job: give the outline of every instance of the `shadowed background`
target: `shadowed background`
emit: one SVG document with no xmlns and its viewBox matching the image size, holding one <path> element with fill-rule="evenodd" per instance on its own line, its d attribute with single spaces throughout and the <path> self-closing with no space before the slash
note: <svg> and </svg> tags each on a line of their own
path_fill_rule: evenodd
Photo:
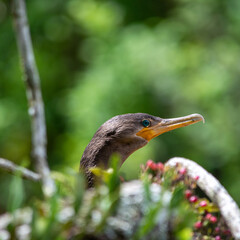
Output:
<svg viewBox="0 0 240 240">
<path fill-rule="evenodd" d="M 150 142 L 147 146 L 133 154 L 124 164 L 122 168 L 123 175 L 128 179 L 137 178 L 139 171 L 139 165 L 151 159 L 164 162 L 173 156 L 181 156 L 194 160 L 216 176 L 228 190 L 235 200 L 240 203 L 239 185 L 240 181 L 240 123 L 240 86 L 239 82 L 240 42 L 240 2 L 236 0 L 206 0 L 202 1 L 180 0 L 171 1 L 167 0 L 152 1 L 83 0 L 27 1 L 28 13 L 33 43 L 42 83 L 42 89 L 46 113 L 48 136 L 48 159 L 51 169 L 63 171 L 70 167 L 77 171 L 82 153 L 98 127 L 112 116 L 130 112 L 144 112 L 166 118 L 182 116 L 197 112 L 205 116 L 206 124 L 199 124 L 167 133 Z M 24 85 L 19 66 L 19 59 L 12 24 L 9 1 L 0 1 L 0 134 L 0 156 L 11 160 L 23 166 L 30 167 L 29 153 L 31 148 L 30 129 Z M 10 177 L 1 172 L 0 190 L 7 193 L 7 183 Z"/>
</svg>

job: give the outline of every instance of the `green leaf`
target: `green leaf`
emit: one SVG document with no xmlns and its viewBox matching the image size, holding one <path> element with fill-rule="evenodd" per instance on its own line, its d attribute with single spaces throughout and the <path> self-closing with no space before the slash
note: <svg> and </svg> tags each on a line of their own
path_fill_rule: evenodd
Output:
<svg viewBox="0 0 240 240">
<path fill-rule="evenodd" d="M 114 169 L 110 168 L 106 170 L 103 169 L 99 167 L 94 167 L 89 169 L 93 174 L 101 179 L 105 182 L 107 182 L 105 183 L 109 182 L 111 174 L 113 174 L 113 170 Z"/>
<path fill-rule="evenodd" d="M 159 211 L 162 206 L 162 204 L 161 199 L 158 203 L 152 204 L 152 205 L 146 213 L 142 220 L 138 230 L 137 231 L 133 238 L 135 240 L 141 239 L 148 233 L 153 229 L 156 223 L 156 217 L 159 212 Z"/>
<path fill-rule="evenodd" d="M 13 212 L 16 209 L 20 207 L 23 202 L 25 197 L 24 190 L 23 181 L 21 177 L 19 176 L 13 176 L 13 177 L 10 184 L 9 188 L 8 203 L 8 207 L 9 211 Z"/>
<path fill-rule="evenodd" d="M 173 208 L 178 207 L 181 202 L 183 201 L 184 197 L 184 191 L 185 187 L 181 184 L 178 184 L 175 188 L 172 194 L 171 202 L 170 203 L 170 207 Z"/>
<path fill-rule="evenodd" d="M 109 178 L 107 182 L 107 183 L 109 190 L 110 193 L 118 189 L 119 189 L 120 183 L 119 171 L 120 165 L 120 156 L 117 154 L 113 154 L 111 157 L 110 161 L 110 165 L 112 170 L 110 174 L 109 173 Z"/>
<path fill-rule="evenodd" d="M 85 191 L 85 179 L 83 175 L 81 174 L 77 174 L 75 178 L 75 201 L 74 205 L 75 213 L 77 213 L 82 203 L 83 198 Z"/>
<path fill-rule="evenodd" d="M 186 228 L 182 229 L 182 230 L 178 232 L 177 239 L 180 240 L 190 240 L 192 236 L 192 229 L 190 228 Z"/>
</svg>

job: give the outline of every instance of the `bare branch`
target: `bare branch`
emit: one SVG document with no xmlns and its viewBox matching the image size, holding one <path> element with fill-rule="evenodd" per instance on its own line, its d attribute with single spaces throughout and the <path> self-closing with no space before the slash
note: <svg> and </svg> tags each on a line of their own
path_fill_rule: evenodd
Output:
<svg viewBox="0 0 240 240">
<path fill-rule="evenodd" d="M 23 178 L 33 181 L 37 182 L 40 181 L 41 178 L 40 175 L 25 168 L 17 165 L 10 161 L 6 159 L 0 158 L 0 168 L 5 170 L 6 171 L 10 173 L 17 174 L 15 173 L 20 173 Z"/>
<path fill-rule="evenodd" d="M 234 237 L 239 240 L 240 238 L 240 211 L 235 201 L 231 197 L 226 190 L 214 176 L 209 173 L 203 168 L 196 163 L 190 160 L 184 158 L 176 157 L 169 160 L 165 165 L 168 166 L 175 167 L 177 163 L 181 164 L 183 166 L 188 169 L 188 175 L 193 178 L 199 176 L 197 184 L 207 195 L 212 201 L 216 203 L 219 208 L 221 213 L 224 218 Z"/>
<path fill-rule="evenodd" d="M 54 182 L 50 176 L 50 172 L 47 161 L 46 144 L 47 144 L 46 135 L 46 130 L 44 108 L 41 91 L 40 83 L 40 79 L 37 67 L 35 61 L 28 22 L 26 11 L 25 0 L 13 0 L 13 12 L 14 24 L 15 28 L 18 47 L 22 61 L 25 75 L 25 82 L 28 102 L 29 104 L 29 108 L 28 112 L 30 116 L 31 120 L 32 136 L 32 157 L 35 164 L 36 171 L 41 175 L 43 186 L 43 190 L 46 195 L 50 196 L 54 193 L 56 188 Z"/>
</svg>

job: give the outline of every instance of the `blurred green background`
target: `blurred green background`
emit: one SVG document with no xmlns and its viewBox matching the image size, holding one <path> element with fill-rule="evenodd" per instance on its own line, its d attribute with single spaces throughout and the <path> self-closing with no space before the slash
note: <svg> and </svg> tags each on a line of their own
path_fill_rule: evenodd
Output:
<svg viewBox="0 0 240 240">
<path fill-rule="evenodd" d="M 196 161 L 218 178 L 240 205 L 240 103 L 240 0 L 148 0 L 71 0 L 67 1 L 59 0 L 27 1 L 28 14 L 36 59 L 39 68 L 46 113 L 48 136 L 48 160 L 52 170 L 63 171 L 69 167 L 77 171 L 82 152 L 99 126 L 108 119 L 115 115 L 132 112 L 144 112 L 166 118 L 177 117 L 197 112 L 203 115 L 206 121 L 204 125 L 200 123 L 165 134 L 153 140 L 145 147 L 133 154 L 124 164 L 122 168 L 123 175 L 128 179 L 137 178 L 139 171 L 139 165 L 150 159 L 163 162 L 174 156 L 182 156 Z M 0 156 L 12 160 L 18 164 L 30 167 L 31 134 L 24 85 L 21 74 L 18 54 L 11 16 L 11 7 L 8 0 L 0 1 Z M 12 178 L 1 171 L 0 184 L 1 192 L 7 194 L 7 178 Z"/>
</svg>

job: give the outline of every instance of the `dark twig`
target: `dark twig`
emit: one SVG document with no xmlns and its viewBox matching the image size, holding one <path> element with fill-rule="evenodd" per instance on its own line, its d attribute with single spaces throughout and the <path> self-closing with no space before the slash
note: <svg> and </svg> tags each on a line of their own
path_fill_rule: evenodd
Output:
<svg viewBox="0 0 240 240">
<path fill-rule="evenodd" d="M 176 157 L 169 160 L 165 165 L 167 166 L 174 167 L 178 164 L 180 164 L 188 170 L 188 175 L 194 179 L 197 175 L 199 178 L 197 184 L 216 205 L 218 206 L 221 213 L 236 240 L 240 240 L 240 212 L 239 208 L 236 203 L 231 197 L 226 190 L 214 176 L 209 173 L 203 168 L 196 163 L 190 160 L 184 158 Z"/>
<path fill-rule="evenodd" d="M 50 172 L 47 161 L 46 144 L 47 143 L 46 136 L 46 130 L 44 108 L 41 91 L 40 83 L 40 79 L 37 67 L 35 61 L 28 22 L 26 11 L 26 6 L 24 0 L 13 0 L 13 15 L 17 41 L 18 47 L 22 61 L 25 75 L 25 79 L 24 77 L 27 93 L 27 97 L 29 105 L 28 111 L 31 119 L 32 137 L 32 158 L 34 162 L 36 171 L 39 173 L 42 179 L 44 193 L 48 196 L 50 196 L 54 193 L 56 188 L 54 182 L 50 176 Z"/>
<path fill-rule="evenodd" d="M 10 173 L 17 174 L 15 173 L 20 173 L 21 177 L 22 177 L 29 180 L 37 182 L 38 181 L 41 179 L 40 175 L 25 168 L 17 165 L 10 161 L 6 159 L 0 158 L 0 168 L 5 170 L 6 171 Z"/>
</svg>

